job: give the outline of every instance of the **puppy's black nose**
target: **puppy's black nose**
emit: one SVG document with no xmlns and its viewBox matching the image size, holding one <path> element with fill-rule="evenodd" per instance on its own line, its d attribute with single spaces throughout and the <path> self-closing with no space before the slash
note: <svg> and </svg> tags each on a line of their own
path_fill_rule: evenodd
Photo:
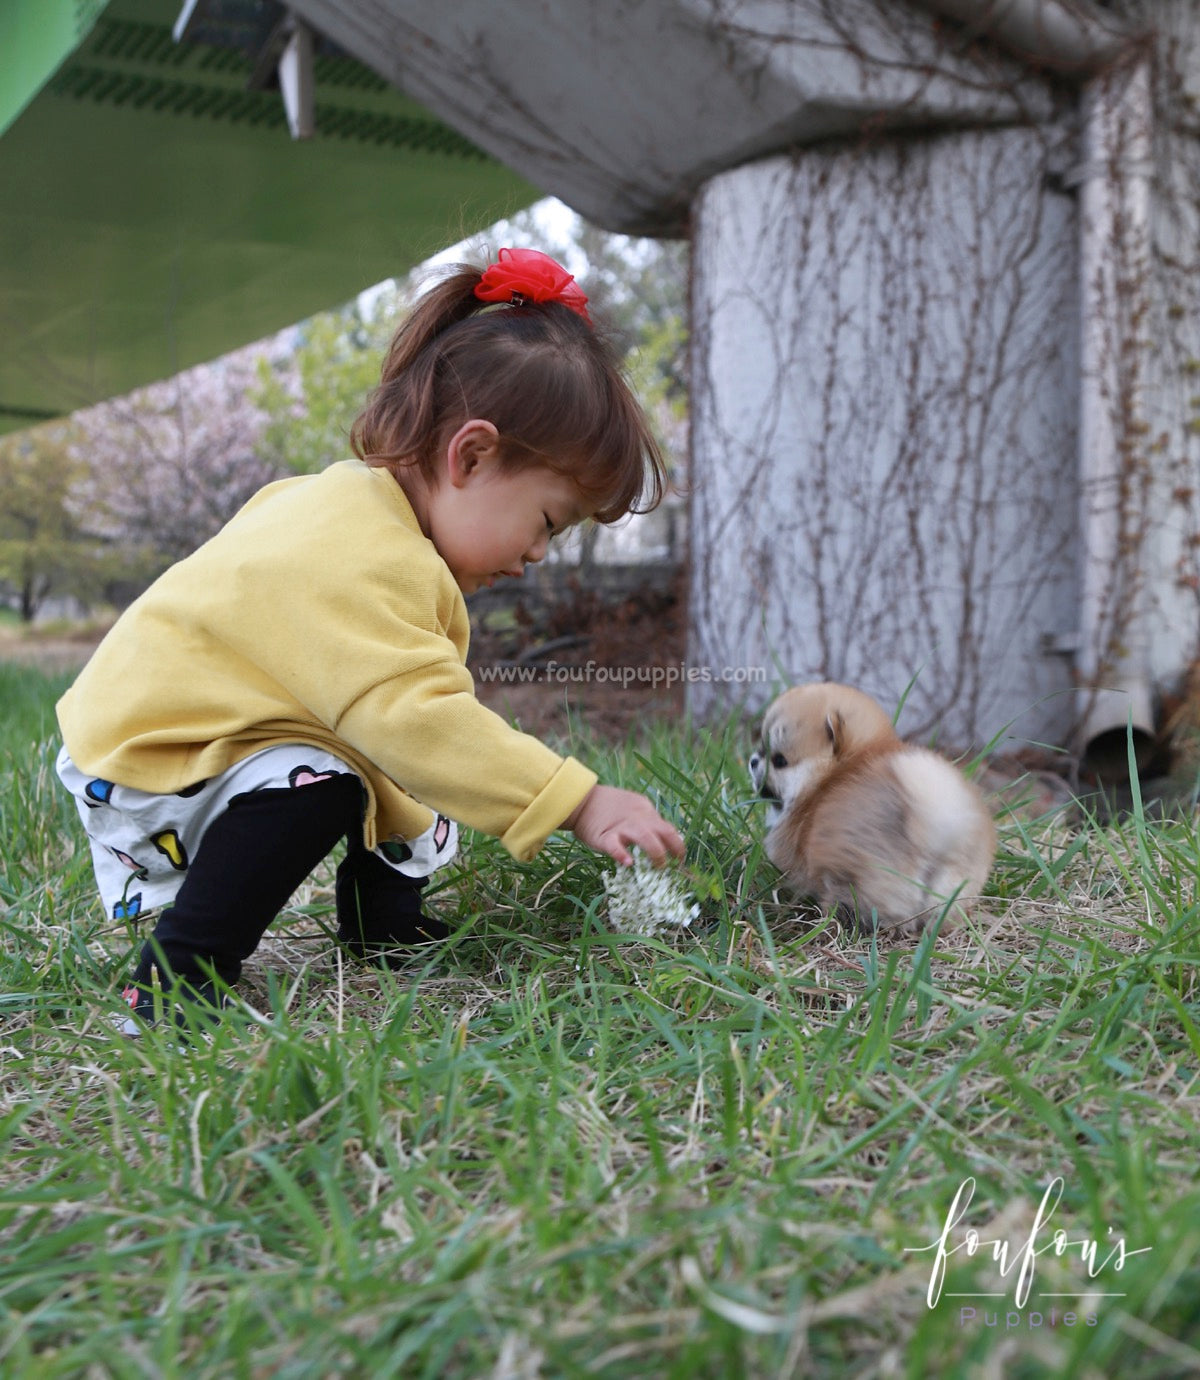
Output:
<svg viewBox="0 0 1200 1380">
<path fill-rule="evenodd" d="M 758 752 L 751 754 L 748 764 L 753 783 L 758 783 L 758 796 L 762 799 L 779 802 L 781 798 L 768 786 L 764 755 Z"/>
</svg>

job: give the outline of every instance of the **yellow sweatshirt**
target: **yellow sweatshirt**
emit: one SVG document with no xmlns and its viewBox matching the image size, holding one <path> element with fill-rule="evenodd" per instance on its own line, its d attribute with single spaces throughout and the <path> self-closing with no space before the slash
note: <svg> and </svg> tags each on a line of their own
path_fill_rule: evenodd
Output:
<svg viewBox="0 0 1200 1380">
<path fill-rule="evenodd" d="M 465 662 L 469 633 L 467 607 L 450 571 L 420 527 L 403 491 L 389 472 L 346 460 L 317 475 L 286 479 L 263 488 L 212 540 L 162 575 L 119 619 L 57 707 L 66 749 L 79 767 L 103 779 L 150 792 L 174 793 L 272 744 L 297 742 L 324 746 L 359 772 L 368 788 L 365 843 L 416 837 L 432 823 L 434 810 L 498 838 L 516 858 L 529 859 L 582 801 L 597 777 L 573 758 L 562 758 L 479 704 Z"/>
</svg>

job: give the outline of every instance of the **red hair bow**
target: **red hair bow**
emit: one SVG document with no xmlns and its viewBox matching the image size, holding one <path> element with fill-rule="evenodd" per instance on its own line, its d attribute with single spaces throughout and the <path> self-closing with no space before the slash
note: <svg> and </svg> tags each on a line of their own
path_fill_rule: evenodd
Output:
<svg viewBox="0 0 1200 1380">
<path fill-rule="evenodd" d="M 587 298 L 570 273 L 548 255 L 536 250 L 503 248 L 499 250 L 498 261 L 486 269 L 473 293 L 482 301 L 522 304 L 526 302 L 542 303 L 557 301 L 591 323 L 587 308 Z"/>
</svg>

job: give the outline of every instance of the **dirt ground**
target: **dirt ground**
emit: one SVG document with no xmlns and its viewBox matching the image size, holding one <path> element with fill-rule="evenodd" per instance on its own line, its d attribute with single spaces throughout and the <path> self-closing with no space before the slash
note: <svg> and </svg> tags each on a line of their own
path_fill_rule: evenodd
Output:
<svg viewBox="0 0 1200 1380">
<path fill-rule="evenodd" d="M 565 737 L 572 726 L 583 725 L 600 741 L 623 741 L 633 729 L 654 719 L 675 717 L 683 713 L 684 693 L 678 677 L 668 686 L 668 670 L 678 670 L 686 655 L 686 614 L 681 583 L 664 592 L 646 591 L 612 604 L 578 592 L 536 620 L 518 608 L 509 626 L 496 631 L 486 625 L 474 629 L 468 660 L 481 702 L 517 722 L 523 730 L 539 737 Z"/>
<path fill-rule="evenodd" d="M 3 626 L 0 630 L 0 662 L 34 666 L 48 673 L 68 672 L 78 670 L 88 658 L 106 628 L 98 626 L 82 627 L 76 631 L 50 630 L 26 630 Z"/>
</svg>

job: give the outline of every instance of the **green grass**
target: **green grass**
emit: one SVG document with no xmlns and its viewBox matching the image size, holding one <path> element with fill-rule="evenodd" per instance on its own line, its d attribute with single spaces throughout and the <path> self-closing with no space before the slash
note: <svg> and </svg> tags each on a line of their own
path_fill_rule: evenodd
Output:
<svg viewBox="0 0 1200 1380">
<path fill-rule="evenodd" d="M 1008 818 L 992 889 L 968 929 L 912 944 L 850 940 L 788 900 L 763 857 L 742 764 L 749 734 L 736 722 L 712 736 L 664 727 L 617 751 L 575 745 L 608 779 L 652 790 L 683 825 L 705 912 L 696 932 L 667 943 L 633 941 L 605 930 L 600 899 L 606 862 L 556 837 L 533 864 L 515 864 L 492 840 L 476 839 L 431 903 L 460 927 L 450 944 L 395 975 L 340 967 L 325 936 L 333 899 L 327 870 L 305 885 L 248 966 L 240 1005 L 211 1036 L 182 1048 L 164 1031 L 126 1042 L 112 1032 L 134 935 L 101 915 L 73 813 L 52 776 L 52 687 L 34 672 L 2 672 L 0 967 L 0 1375 L 62 1377 L 1000 1376 L 1166 1377 L 1200 1372 L 1200 1082 L 1196 821 L 1059 824 Z M 975 1180 L 974 1202 L 953 1237 L 1028 1239 L 1043 1192 L 1058 1176 L 1064 1197 L 1037 1241 L 1096 1239 L 1100 1267 L 1118 1239 L 1151 1251 L 1099 1270 L 1090 1286 L 1125 1297 L 1079 1301 L 1089 1282 L 1078 1249 L 1041 1255 L 1028 1306 L 1015 1309 L 1016 1271 L 998 1281 L 989 1246 L 952 1256 L 939 1302 L 927 1304 L 934 1243 L 961 1183 Z M 961 1293 L 985 1291 L 998 1326 L 960 1320 Z M 1049 1326 L 1049 1307 L 1076 1312 L 1075 1325 Z"/>
</svg>

